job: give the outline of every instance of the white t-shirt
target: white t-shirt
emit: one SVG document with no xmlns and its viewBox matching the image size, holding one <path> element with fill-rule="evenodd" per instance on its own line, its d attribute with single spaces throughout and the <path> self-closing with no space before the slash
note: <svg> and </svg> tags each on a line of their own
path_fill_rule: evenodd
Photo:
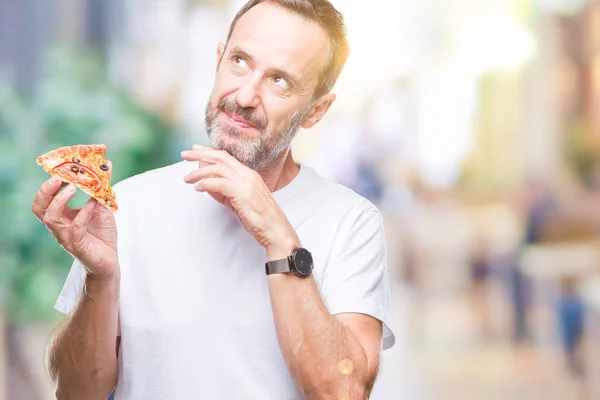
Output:
<svg viewBox="0 0 600 400">
<path fill-rule="evenodd" d="M 120 211 L 116 212 L 121 280 L 119 311 L 119 331 L 121 341 L 116 399 L 136 400 L 191 399 L 303 399 L 288 371 L 277 340 L 265 269 L 266 254 L 264 249 L 245 231 L 232 212 L 204 193 L 199 193 L 183 181 L 184 176 L 197 167 L 197 163 L 181 162 L 127 179 L 114 186 Z M 389 284 L 387 276 L 385 238 L 381 215 L 374 205 L 347 188 L 322 178 L 313 169 L 303 166 L 296 178 L 273 195 L 295 229 L 302 243 L 313 255 L 315 280 L 325 303 L 332 314 L 351 312 L 368 314 L 383 322 L 382 348 L 388 349 L 394 342 Z M 58 310 L 69 315 L 75 308 L 84 283 L 85 271 L 77 261 L 73 265 L 56 304 Z"/>
</svg>

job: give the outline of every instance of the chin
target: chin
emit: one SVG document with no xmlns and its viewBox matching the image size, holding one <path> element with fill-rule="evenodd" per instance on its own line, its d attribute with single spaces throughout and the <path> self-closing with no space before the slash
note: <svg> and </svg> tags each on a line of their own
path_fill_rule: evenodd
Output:
<svg viewBox="0 0 600 400">
<path fill-rule="evenodd" d="M 281 154 L 281 152 L 265 151 L 260 135 L 251 135 L 238 129 L 218 119 L 208 127 L 208 137 L 213 148 L 226 151 L 241 163 L 250 168 L 256 171 L 261 171 L 265 169 L 275 161 Z"/>
<path fill-rule="evenodd" d="M 246 158 L 252 158 L 255 154 L 259 153 L 260 145 L 260 141 L 258 140 L 235 135 L 228 132 L 219 133 L 217 140 L 212 143 L 214 147 L 219 149 L 224 150 L 233 155 L 238 154 L 247 154 Z"/>
<path fill-rule="evenodd" d="M 259 157 L 260 151 L 260 142 L 257 140 L 242 138 L 230 133 L 219 130 L 210 135 L 210 140 L 211 144 L 215 149 L 224 150 L 243 164 L 248 166 L 251 168 L 258 165 L 256 161 Z"/>
</svg>

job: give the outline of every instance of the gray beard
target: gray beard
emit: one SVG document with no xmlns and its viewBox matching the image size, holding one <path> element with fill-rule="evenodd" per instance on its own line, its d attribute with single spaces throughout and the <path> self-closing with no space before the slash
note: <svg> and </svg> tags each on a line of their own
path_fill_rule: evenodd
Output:
<svg viewBox="0 0 600 400">
<path fill-rule="evenodd" d="M 234 144 L 226 143 L 224 135 L 236 136 L 240 134 L 235 128 L 228 126 L 223 126 L 217 117 L 219 110 L 209 102 L 206 108 L 206 131 L 212 147 L 226 151 L 243 164 L 256 171 L 263 171 L 282 155 L 290 146 L 302 123 L 309 114 L 312 109 L 312 105 L 306 109 L 295 113 L 291 119 L 286 129 L 282 132 L 273 134 L 277 141 L 272 144 L 265 142 L 265 136 L 264 131 L 260 131 L 259 137 L 249 140 L 242 140 Z"/>
</svg>

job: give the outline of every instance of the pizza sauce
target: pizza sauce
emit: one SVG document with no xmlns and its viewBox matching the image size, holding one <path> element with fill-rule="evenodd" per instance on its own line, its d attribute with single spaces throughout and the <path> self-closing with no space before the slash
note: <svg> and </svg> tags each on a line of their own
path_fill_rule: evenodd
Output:
<svg viewBox="0 0 600 400">
<path fill-rule="evenodd" d="M 60 164 L 53 169 L 53 172 L 62 175 L 76 183 L 83 185 L 96 192 L 102 188 L 101 179 L 91 168 L 79 163 L 75 157 L 73 162 L 67 162 Z"/>
</svg>

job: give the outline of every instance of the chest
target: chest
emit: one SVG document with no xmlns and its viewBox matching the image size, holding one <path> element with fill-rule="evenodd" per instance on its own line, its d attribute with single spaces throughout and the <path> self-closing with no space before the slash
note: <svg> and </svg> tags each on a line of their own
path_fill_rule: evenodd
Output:
<svg viewBox="0 0 600 400">
<path fill-rule="evenodd" d="M 213 327 L 220 331 L 227 328 L 262 335 L 274 335 L 274 326 L 267 278 L 264 266 L 266 259 L 265 250 L 246 232 L 233 214 L 211 200 L 207 203 L 199 204 L 193 207 L 185 206 L 168 217 L 158 212 L 151 216 L 139 217 L 119 229 L 120 238 L 119 249 L 122 274 L 120 306 L 121 325 L 125 326 L 146 327 L 150 329 L 189 329 L 199 325 Z M 314 275 L 318 285 L 323 271 L 326 267 L 335 238 L 335 224 L 322 224 L 323 218 L 316 210 L 296 209 L 287 214 L 303 245 L 312 252 L 315 263 Z"/>
</svg>

